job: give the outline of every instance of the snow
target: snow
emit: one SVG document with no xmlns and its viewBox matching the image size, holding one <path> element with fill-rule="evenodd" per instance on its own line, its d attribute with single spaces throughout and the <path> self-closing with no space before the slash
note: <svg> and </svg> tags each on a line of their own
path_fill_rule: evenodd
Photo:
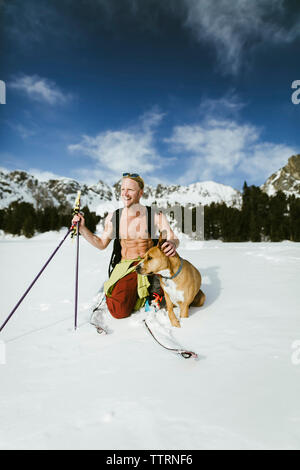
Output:
<svg viewBox="0 0 300 470">
<path fill-rule="evenodd" d="M 170 330 L 174 341 L 199 353 L 200 360 L 186 359 L 162 349 L 153 339 L 143 325 L 144 311 L 139 312 L 126 319 L 107 318 L 112 334 L 100 336 L 89 323 L 90 309 L 96 294 L 106 276 L 110 250 L 98 251 L 81 238 L 80 245 L 79 308 L 79 326 L 76 333 L 73 328 L 75 258 L 75 243 L 68 238 L 0 335 L 6 359 L 0 362 L 1 387 L 0 392 L 0 449 L 292 449 L 300 449 L 300 366 L 291 358 L 300 339 L 299 305 L 300 301 L 299 278 L 300 244 L 288 242 L 276 243 L 256 243 L 184 242 L 179 252 L 201 270 L 207 300 L 203 308 L 190 308 L 190 318 L 181 320 L 182 328 L 171 328 L 163 311 L 152 317 L 152 326 L 160 327 L 167 343 Z M 65 234 L 65 230 L 35 236 L 31 239 L 2 236 L 0 242 L 1 270 L 0 322 L 4 320 Z"/>
<path fill-rule="evenodd" d="M 289 170 L 284 167 L 280 169 L 275 173 L 268 178 L 264 184 L 259 188 L 263 191 L 269 196 L 275 196 L 278 190 L 280 189 L 284 192 L 287 197 L 291 196 L 300 197 L 299 190 L 299 178 L 293 174 L 293 172 Z M 281 182 L 277 181 L 281 178 Z"/>
<path fill-rule="evenodd" d="M 152 188 L 148 186 L 149 190 L 149 197 L 142 199 L 143 203 L 148 205 L 153 203 L 156 201 L 159 207 L 166 207 L 168 203 L 172 205 L 177 204 L 185 205 L 193 203 L 193 205 L 209 205 L 214 202 L 217 203 L 224 203 L 229 206 L 240 208 L 242 200 L 241 193 L 235 189 L 227 185 L 210 181 L 203 182 L 199 182 L 184 186 L 174 187 L 172 192 L 172 186 L 168 186 L 163 189 L 161 196 L 158 197 L 154 192 Z"/>
</svg>

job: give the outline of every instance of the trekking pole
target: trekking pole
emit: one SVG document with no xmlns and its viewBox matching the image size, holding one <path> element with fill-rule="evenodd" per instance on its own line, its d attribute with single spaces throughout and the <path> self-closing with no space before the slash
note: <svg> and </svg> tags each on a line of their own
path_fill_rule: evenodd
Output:
<svg viewBox="0 0 300 470">
<path fill-rule="evenodd" d="M 73 229 L 71 236 L 72 238 L 76 235 L 77 248 L 76 253 L 76 260 L 75 281 L 75 304 L 74 323 L 74 327 L 75 331 L 77 328 L 77 324 L 78 300 L 78 283 L 79 261 L 79 222 L 77 222 Z M 73 216 L 78 214 L 80 211 L 80 203 L 81 193 L 82 192 L 78 191 L 77 197 L 73 211 Z"/>
<path fill-rule="evenodd" d="M 72 227 L 68 229 L 68 231 L 63 239 L 51 255 L 47 261 L 38 274 L 32 282 L 26 291 L 20 299 L 7 318 L 0 328 L 0 333 L 13 315 L 31 289 L 40 276 L 52 259 L 63 243 L 66 239 L 67 237 L 73 229 L 73 225 Z"/>
</svg>

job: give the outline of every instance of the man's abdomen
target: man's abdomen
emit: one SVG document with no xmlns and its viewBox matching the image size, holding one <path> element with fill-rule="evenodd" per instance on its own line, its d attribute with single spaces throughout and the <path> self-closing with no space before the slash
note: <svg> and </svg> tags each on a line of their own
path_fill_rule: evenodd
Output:
<svg viewBox="0 0 300 470">
<path fill-rule="evenodd" d="M 120 240 L 121 244 L 122 252 L 121 250 L 122 258 L 123 259 L 135 259 L 139 257 L 144 257 L 145 253 L 153 246 L 153 242 L 151 238 L 147 239 L 126 239 Z"/>
</svg>

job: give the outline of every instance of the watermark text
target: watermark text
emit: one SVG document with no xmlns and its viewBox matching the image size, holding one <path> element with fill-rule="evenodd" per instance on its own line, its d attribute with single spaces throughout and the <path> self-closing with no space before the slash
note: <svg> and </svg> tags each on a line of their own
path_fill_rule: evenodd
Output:
<svg viewBox="0 0 300 470">
<path fill-rule="evenodd" d="M 6 85 L 4 81 L 0 80 L 0 104 L 6 104 Z"/>
<path fill-rule="evenodd" d="M 298 105 L 300 102 L 300 80 L 294 80 L 291 87 L 296 90 L 292 93 L 291 99 L 293 104 Z"/>
<path fill-rule="evenodd" d="M 204 241 L 204 207 L 200 203 L 196 206 L 189 205 L 187 206 L 181 206 L 175 203 L 166 207 L 158 207 L 154 204 L 149 206 L 149 215 L 152 221 L 150 237 L 157 240 L 160 234 L 157 232 L 166 230 L 167 234 L 166 239 L 170 238 L 168 223 L 174 229 L 181 233 L 185 234 L 197 240 Z M 147 217 L 147 210 L 145 206 L 142 212 L 141 207 L 138 203 L 135 210 L 135 206 L 131 206 L 131 216 L 134 219 L 131 223 L 129 236 L 133 238 L 141 238 L 148 239 L 149 235 L 145 224 L 141 221 Z M 112 217 L 107 225 L 106 230 L 111 231 L 110 237 L 115 238 L 117 225 L 116 220 L 117 215 L 115 211 Z"/>
</svg>

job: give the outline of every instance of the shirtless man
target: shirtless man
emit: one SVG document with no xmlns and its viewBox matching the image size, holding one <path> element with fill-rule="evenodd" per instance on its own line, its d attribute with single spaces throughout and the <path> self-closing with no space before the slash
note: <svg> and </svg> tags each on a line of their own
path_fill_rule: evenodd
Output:
<svg viewBox="0 0 300 470">
<path fill-rule="evenodd" d="M 140 176 L 127 173 L 123 175 L 121 187 L 121 198 L 124 204 L 124 208 L 121 213 L 119 231 L 120 237 L 122 261 L 128 260 L 132 260 L 131 265 L 136 264 L 138 258 L 142 258 L 148 250 L 153 244 L 150 234 L 148 234 L 147 217 L 147 209 L 139 202 L 143 194 L 144 182 Z M 124 276 L 116 282 L 110 295 L 106 297 L 107 306 L 111 314 L 116 318 L 125 318 L 131 314 L 137 301 L 137 274 L 134 270 Z M 101 237 L 95 236 L 85 225 L 85 221 L 83 215 L 79 214 L 73 217 L 73 223 L 80 222 L 79 227 L 80 234 L 91 244 L 95 247 L 101 250 L 105 249 L 109 244 L 113 237 L 113 225 L 112 221 L 113 213 L 109 213 L 105 219 L 104 230 Z M 167 240 L 162 246 L 164 253 L 168 256 L 174 256 L 176 252 L 179 242 L 169 225 L 168 221 L 163 213 L 156 213 L 154 219 L 155 227 L 161 231 L 165 230 L 167 233 Z M 112 276 L 118 265 L 114 269 Z"/>
</svg>

